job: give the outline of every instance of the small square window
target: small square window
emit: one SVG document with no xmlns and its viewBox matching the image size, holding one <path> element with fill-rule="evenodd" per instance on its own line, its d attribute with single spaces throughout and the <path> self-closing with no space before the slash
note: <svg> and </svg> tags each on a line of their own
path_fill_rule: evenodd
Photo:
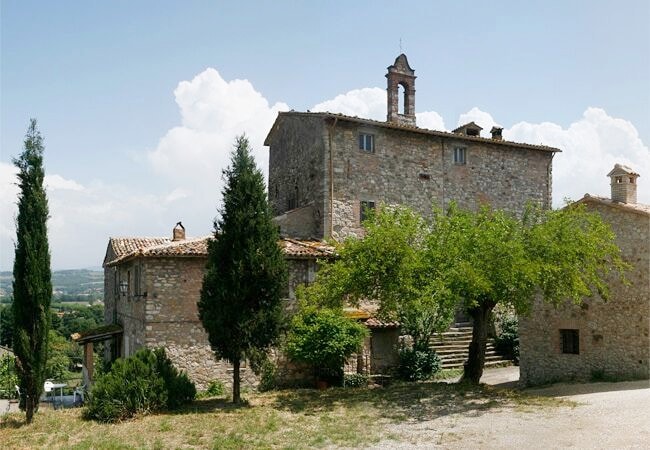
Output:
<svg viewBox="0 0 650 450">
<path fill-rule="evenodd" d="M 359 149 L 369 153 L 374 153 L 374 135 L 365 133 L 360 133 L 359 136 Z"/>
<path fill-rule="evenodd" d="M 369 216 L 372 210 L 373 212 L 375 208 L 375 202 L 373 201 L 361 201 L 360 204 L 360 222 L 363 223 Z"/>
<path fill-rule="evenodd" d="M 579 330 L 575 329 L 560 329 L 561 339 L 561 347 L 562 353 L 569 354 L 579 354 Z"/>
<path fill-rule="evenodd" d="M 466 149 L 462 147 L 457 147 L 455 148 L 454 149 L 453 160 L 454 164 L 457 164 L 462 165 L 466 163 Z"/>
</svg>

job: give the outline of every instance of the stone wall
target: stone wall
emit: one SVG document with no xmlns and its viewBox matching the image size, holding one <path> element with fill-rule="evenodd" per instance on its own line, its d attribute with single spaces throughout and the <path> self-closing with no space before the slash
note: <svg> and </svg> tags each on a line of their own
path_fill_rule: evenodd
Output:
<svg viewBox="0 0 650 450">
<path fill-rule="evenodd" d="M 379 203 L 408 205 L 424 215 L 430 214 L 432 205 L 445 209 L 453 199 L 463 208 L 475 209 L 483 203 L 518 214 L 522 212 L 527 201 L 533 201 L 550 208 L 551 190 L 551 164 L 552 156 L 550 152 L 502 146 L 488 141 L 479 142 L 450 138 L 440 138 L 408 131 L 352 123 L 340 122 L 335 129 L 333 145 L 334 153 L 334 197 L 333 234 L 335 238 L 342 238 L 352 233 L 361 235 L 360 220 L 360 201 L 373 201 Z M 369 153 L 358 149 L 358 133 L 370 133 L 375 135 L 375 152 Z M 466 164 L 456 165 L 452 160 L 454 147 L 463 147 L 466 153 Z"/>
<path fill-rule="evenodd" d="M 588 207 L 599 212 L 605 221 L 611 224 L 624 259 L 635 267 L 626 275 L 631 284 L 625 285 L 615 278 L 610 281 L 610 299 L 607 303 L 600 299 L 587 299 L 583 306 L 565 305 L 558 308 L 539 302 L 535 304 L 530 316 L 520 318 L 520 376 L 523 383 L 529 385 L 565 380 L 586 380 L 601 376 L 620 379 L 635 378 L 650 378 L 650 220 L 648 215 L 627 210 L 623 207 L 609 206 L 596 203 L 587 203 Z M 579 332 L 579 354 L 564 354 L 561 348 L 560 329 L 573 329 Z"/>
<path fill-rule="evenodd" d="M 298 233 L 307 237 L 321 237 L 323 233 L 321 217 L 324 216 L 324 206 L 326 162 L 325 138 L 327 131 L 322 120 L 317 117 L 308 117 L 284 116 L 281 129 L 274 135 L 270 143 L 269 164 L 269 200 L 274 216 L 281 215 L 290 210 L 308 205 L 313 205 L 314 222 L 305 233 Z"/>
<path fill-rule="evenodd" d="M 205 257 L 189 258 L 147 258 L 143 273 L 147 292 L 144 331 L 144 344 L 150 348 L 163 347 L 177 368 L 186 371 L 199 390 L 205 389 L 210 381 L 217 379 L 230 387 L 232 382 L 232 365 L 223 360 L 217 360 L 209 345 L 208 337 L 199 318 L 197 305 L 200 295 L 206 261 Z M 258 383 L 255 376 L 244 363 L 241 369 L 242 385 L 254 386 Z"/>
<path fill-rule="evenodd" d="M 504 145 L 497 141 L 457 138 L 453 136 L 435 136 L 409 130 L 328 118 L 324 116 L 295 113 L 282 116 L 276 130 L 270 134 L 269 194 L 275 215 L 285 214 L 288 200 L 298 186 L 299 197 L 297 206 L 313 205 L 313 222 L 304 214 L 284 226 L 283 231 L 286 235 L 305 236 L 343 238 L 351 234 L 362 234 L 360 223 L 361 201 L 408 205 L 424 215 L 430 214 L 432 205 L 445 209 L 453 199 L 463 208 L 475 209 L 484 203 L 515 213 L 521 213 L 526 203 L 531 200 L 549 208 L 551 204 L 551 172 L 552 152 Z M 374 135 L 374 152 L 359 150 L 359 132 Z M 465 148 L 466 164 L 454 165 L 453 156 L 455 147 Z M 332 166 L 330 171 L 329 154 L 332 149 Z"/>
</svg>

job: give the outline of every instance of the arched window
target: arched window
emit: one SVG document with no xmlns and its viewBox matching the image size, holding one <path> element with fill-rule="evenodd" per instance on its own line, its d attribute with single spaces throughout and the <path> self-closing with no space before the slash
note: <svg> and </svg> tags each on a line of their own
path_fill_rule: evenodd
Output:
<svg viewBox="0 0 650 450">
<path fill-rule="evenodd" d="M 407 109 L 407 88 L 405 84 L 401 83 L 399 84 L 398 85 L 398 114 L 405 114 L 405 113 Z"/>
</svg>

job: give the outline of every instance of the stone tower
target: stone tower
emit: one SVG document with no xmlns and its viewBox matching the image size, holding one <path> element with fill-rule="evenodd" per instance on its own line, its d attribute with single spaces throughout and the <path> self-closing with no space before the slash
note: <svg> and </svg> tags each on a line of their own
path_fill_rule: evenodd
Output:
<svg viewBox="0 0 650 450">
<path fill-rule="evenodd" d="M 386 76 L 387 80 L 387 121 L 412 126 L 416 126 L 415 108 L 415 78 L 414 71 L 409 65 L 406 55 L 402 53 L 396 59 L 393 65 L 389 66 Z M 400 100 L 399 89 L 400 85 L 403 89 L 403 113 L 400 113 Z"/>
<path fill-rule="evenodd" d="M 620 164 L 615 164 L 615 168 L 607 174 L 611 181 L 611 199 L 617 202 L 635 204 L 637 201 L 637 179 L 640 175 L 634 172 L 631 168 Z"/>
</svg>

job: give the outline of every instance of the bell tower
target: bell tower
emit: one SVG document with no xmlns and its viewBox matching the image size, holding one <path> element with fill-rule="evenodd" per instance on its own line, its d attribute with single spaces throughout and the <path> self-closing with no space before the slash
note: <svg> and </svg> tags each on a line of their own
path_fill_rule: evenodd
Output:
<svg viewBox="0 0 650 450">
<path fill-rule="evenodd" d="M 393 65 L 389 66 L 386 76 L 387 80 L 387 121 L 389 122 L 412 126 L 416 126 L 415 107 L 415 78 L 414 71 L 409 65 L 406 55 L 402 53 L 396 59 Z M 400 86 L 404 92 L 400 96 Z M 404 106 L 400 112 L 400 104 Z"/>
</svg>

